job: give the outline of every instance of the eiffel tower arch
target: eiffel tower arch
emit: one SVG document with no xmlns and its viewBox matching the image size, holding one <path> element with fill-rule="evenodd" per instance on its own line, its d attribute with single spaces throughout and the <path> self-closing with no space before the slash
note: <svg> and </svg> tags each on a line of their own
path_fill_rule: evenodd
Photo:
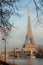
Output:
<svg viewBox="0 0 43 65">
<path fill-rule="evenodd" d="M 30 10 L 28 10 L 28 22 L 27 29 L 27 33 L 26 37 L 25 42 L 22 49 L 24 51 L 30 51 L 32 53 L 30 53 L 32 56 L 33 52 L 37 52 L 37 45 L 35 43 L 32 32 L 31 25 L 30 14 Z"/>
</svg>

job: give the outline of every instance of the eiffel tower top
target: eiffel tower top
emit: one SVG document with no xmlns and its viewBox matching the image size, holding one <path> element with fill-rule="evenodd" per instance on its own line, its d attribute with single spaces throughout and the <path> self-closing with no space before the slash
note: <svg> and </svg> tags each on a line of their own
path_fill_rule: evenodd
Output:
<svg viewBox="0 0 43 65">
<path fill-rule="evenodd" d="M 28 38 L 30 35 L 32 35 L 31 23 L 30 16 L 30 10 L 28 10 L 28 22 L 27 33 Z"/>
</svg>

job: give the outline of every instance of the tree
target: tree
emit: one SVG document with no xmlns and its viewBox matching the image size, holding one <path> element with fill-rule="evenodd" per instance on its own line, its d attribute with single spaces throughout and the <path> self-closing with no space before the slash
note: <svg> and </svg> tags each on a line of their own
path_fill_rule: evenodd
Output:
<svg viewBox="0 0 43 65">
<path fill-rule="evenodd" d="M 17 14 L 15 10 L 15 7 L 17 11 L 18 9 L 15 3 L 20 1 L 18 0 L 0 0 L 0 26 L 2 27 L 3 26 L 7 28 L 9 31 L 11 27 L 12 26 L 10 22 L 8 21 L 10 17 L 13 13 L 14 12 Z"/>
<path fill-rule="evenodd" d="M 5 62 L 6 60 L 6 39 L 8 35 L 12 28 L 12 25 L 9 21 L 10 16 L 13 14 L 14 11 L 18 16 L 19 14 L 15 11 L 15 7 L 17 11 L 18 9 L 16 5 L 16 2 L 19 2 L 21 0 L 0 0 L 0 29 L 3 37 L 2 38 L 2 39 L 5 43 Z"/>
</svg>

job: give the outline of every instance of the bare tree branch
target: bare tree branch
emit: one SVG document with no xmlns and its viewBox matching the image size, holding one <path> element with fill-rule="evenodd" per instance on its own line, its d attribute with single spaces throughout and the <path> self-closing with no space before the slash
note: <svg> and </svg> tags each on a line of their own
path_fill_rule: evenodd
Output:
<svg viewBox="0 0 43 65">
<path fill-rule="evenodd" d="M 13 14 L 13 9 L 14 11 L 14 12 L 18 15 L 21 16 L 17 13 L 16 13 L 15 8 L 17 9 L 16 10 L 19 10 L 17 6 L 15 4 L 15 3 L 21 1 L 19 0 L 0 0 L 0 25 L 3 26 L 4 26 L 8 29 L 9 26 L 9 30 L 12 26 L 12 25 L 9 21 L 10 16 Z M 14 7 L 14 5 L 15 5 L 15 6 Z"/>
<path fill-rule="evenodd" d="M 41 25 L 42 23 L 42 21 L 40 21 L 39 10 L 41 11 L 40 5 L 39 8 L 36 1 L 37 0 L 33 0 L 36 8 L 37 20 Z"/>
</svg>

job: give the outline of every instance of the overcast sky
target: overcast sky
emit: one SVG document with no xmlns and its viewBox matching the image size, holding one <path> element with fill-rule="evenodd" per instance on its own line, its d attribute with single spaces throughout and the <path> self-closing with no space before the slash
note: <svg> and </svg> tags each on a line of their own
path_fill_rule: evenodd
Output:
<svg viewBox="0 0 43 65">
<path fill-rule="evenodd" d="M 13 28 L 12 31 L 11 31 L 9 36 L 7 40 L 7 49 L 13 49 L 13 47 L 15 47 L 22 48 L 23 44 L 24 44 L 27 31 L 28 17 L 28 9 L 30 9 L 30 15 L 31 19 L 32 33 L 36 44 L 42 44 L 43 46 L 43 28 L 38 24 L 36 24 L 36 20 L 33 21 L 35 22 L 32 22 L 35 16 L 36 16 L 36 12 L 34 7 L 35 7 L 34 3 L 32 2 L 26 7 L 25 7 L 28 2 L 28 0 L 22 0 L 18 3 L 17 4 L 17 5 L 19 9 L 18 13 L 22 16 L 21 17 L 17 17 L 19 16 L 13 14 L 9 20 L 10 21 L 12 21 L 10 22 L 15 24 L 13 25 L 17 27 L 15 28 Z M 0 49 L 2 49 L 3 48 L 4 50 L 4 44 L 2 40 L 1 42 L 1 34 L 0 37 Z"/>
</svg>

